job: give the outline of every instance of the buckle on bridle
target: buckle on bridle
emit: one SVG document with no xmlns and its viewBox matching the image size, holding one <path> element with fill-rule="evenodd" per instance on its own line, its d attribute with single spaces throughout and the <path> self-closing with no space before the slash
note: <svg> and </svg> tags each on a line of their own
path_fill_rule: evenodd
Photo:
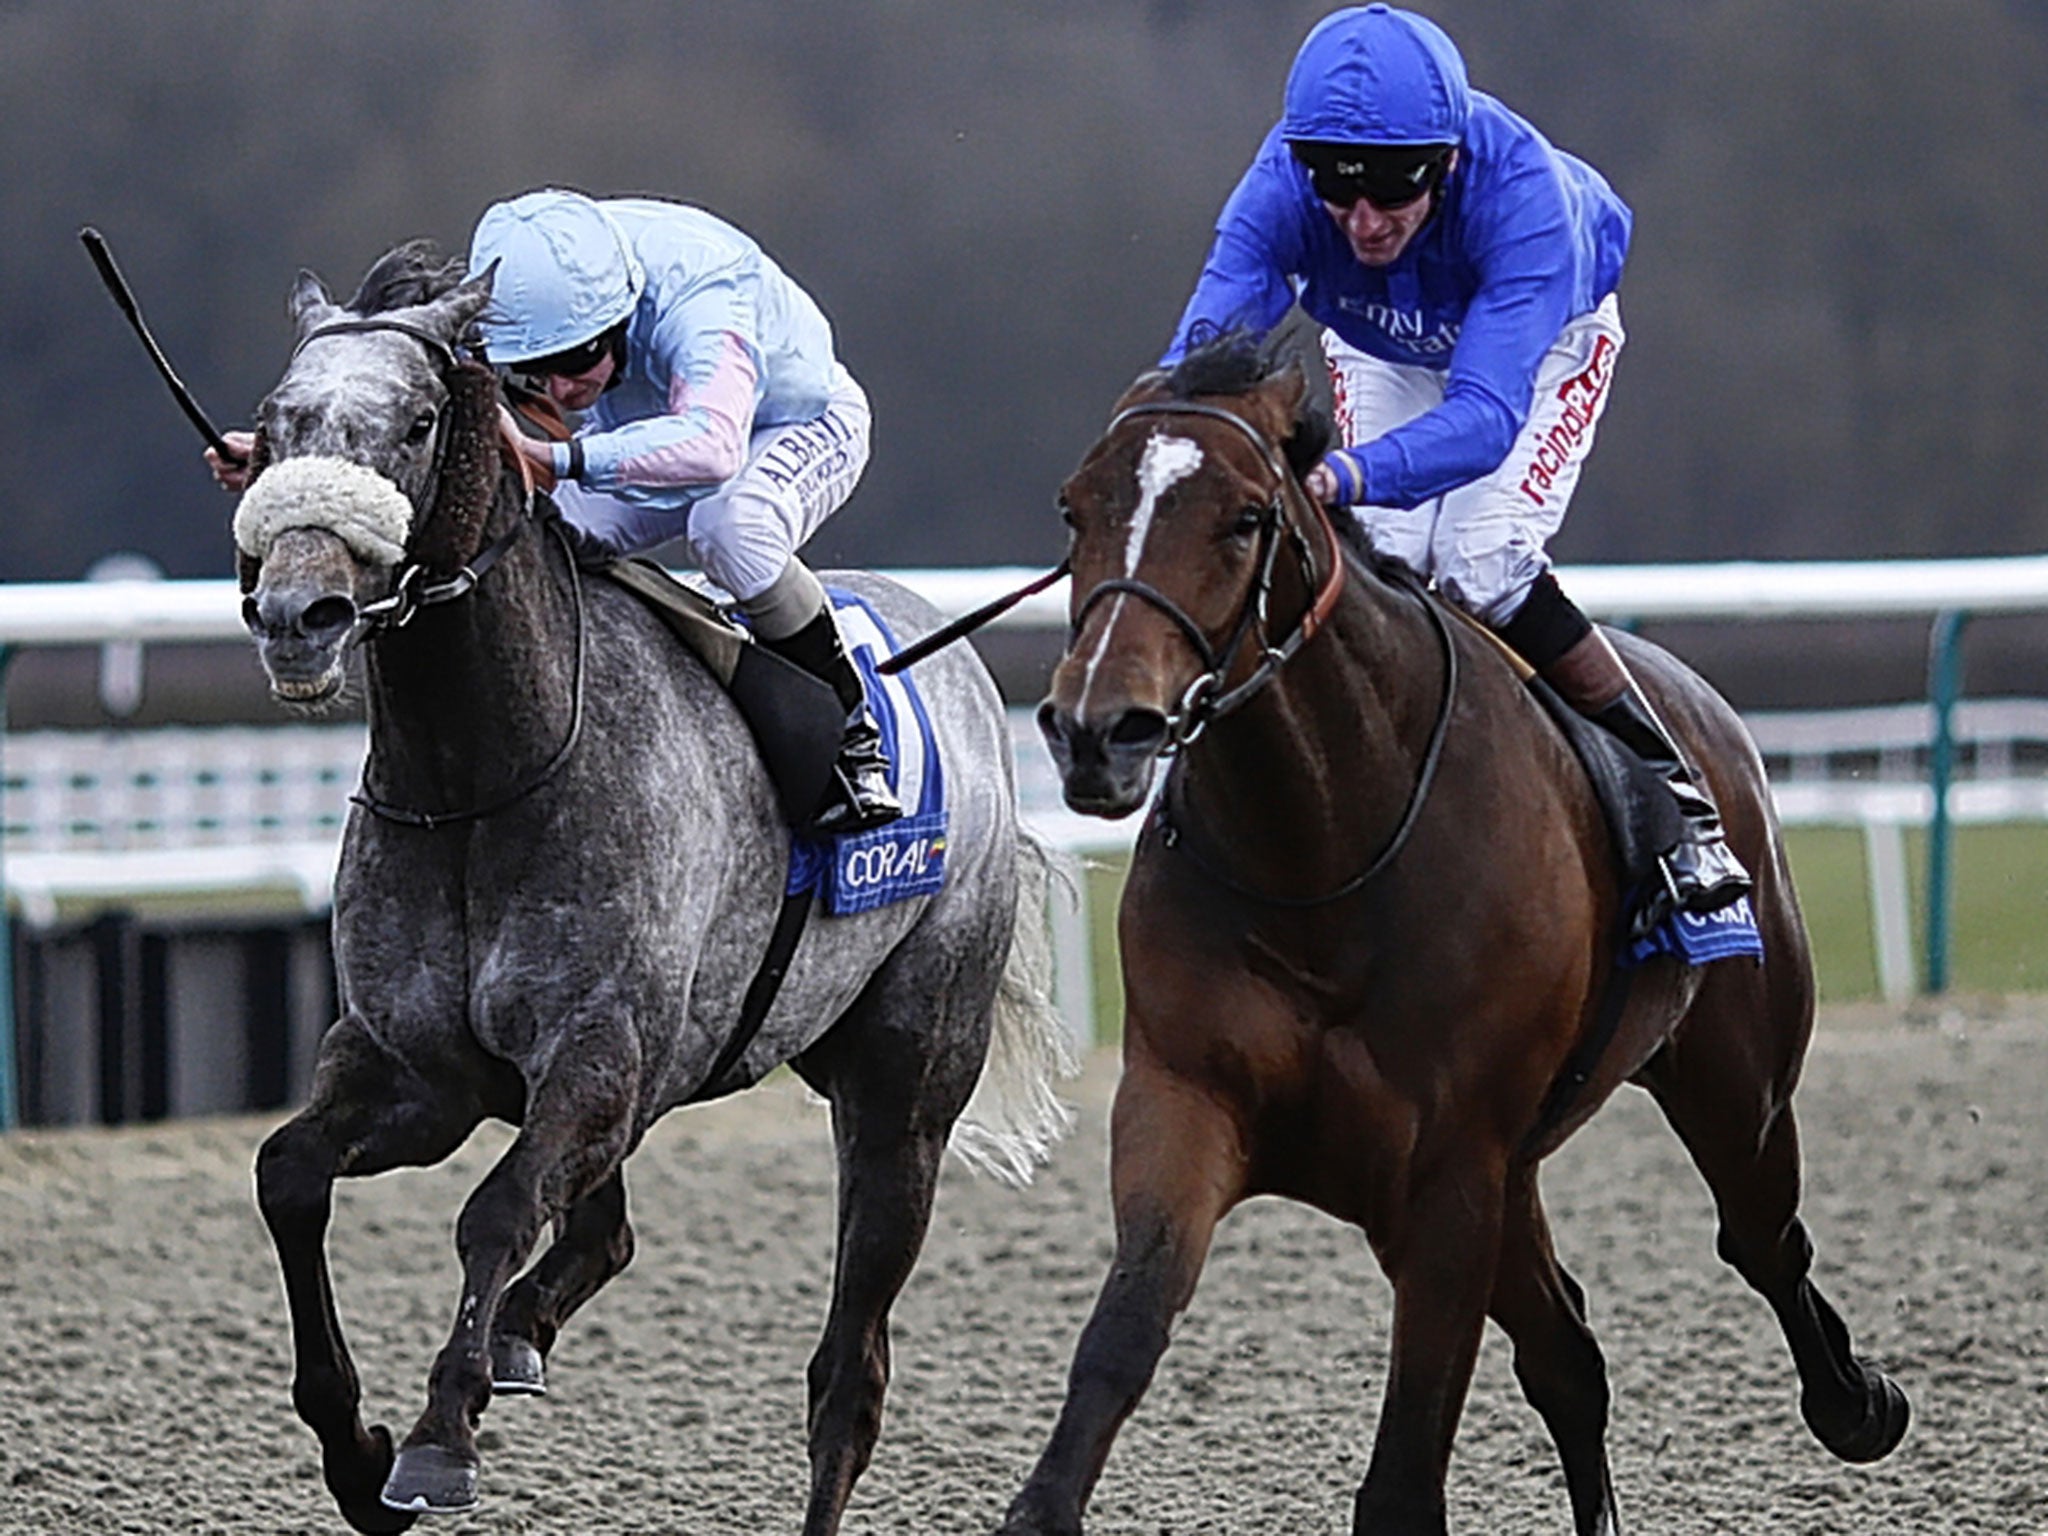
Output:
<svg viewBox="0 0 2048 1536">
<path fill-rule="evenodd" d="M 410 622 L 423 605 L 412 589 L 425 571 L 422 565 L 415 563 L 404 568 L 394 585 L 392 592 L 385 597 L 362 607 L 359 611 L 359 622 L 365 627 L 402 628 Z"/>
<path fill-rule="evenodd" d="M 1200 737 L 1212 717 L 1210 707 L 1222 687 L 1220 674 L 1214 670 L 1201 673 L 1191 681 L 1168 719 L 1168 744 L 1161 752 L 1161 756 L 1170 756 L 1191 744 Z"/>
</svg>

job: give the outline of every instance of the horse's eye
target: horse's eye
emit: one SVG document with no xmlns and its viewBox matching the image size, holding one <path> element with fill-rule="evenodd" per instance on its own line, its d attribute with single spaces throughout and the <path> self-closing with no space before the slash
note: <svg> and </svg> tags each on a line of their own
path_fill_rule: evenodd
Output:
<svg viewBox="0 0 2048 1536">
<path fill-rule="evenodd" d="M 431 434 L 436 423 L 436 415 L 431 410 L 421 412 L 414 420 L 407 434 L 405 441 L 408 446 L 418 446 L 424 443 Z"/>
<path fill-rule="evenodd" d="M 1231 525 L 1230 532 L 1234 538 L 1248 538 L 1259 530 L 1264 520 L 1266 510 L 1262 507 L 1253 506 L 1242 509 Z"/>
</svg>

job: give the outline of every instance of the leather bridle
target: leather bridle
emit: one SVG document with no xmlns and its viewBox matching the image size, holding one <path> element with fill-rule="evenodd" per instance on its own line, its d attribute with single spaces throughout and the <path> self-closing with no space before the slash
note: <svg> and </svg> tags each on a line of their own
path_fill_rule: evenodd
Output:
<svg viewBox="0 0 2048 1536">
<path fill-rule="evenodd" d="M 1168 742 L 1161 755 L 1169 757 L 1197 739 L 1208 724 L 1239 709 L 1273 680 L 1281 668 L 1326 621 L 1344 585 L 1345 559 L 1322 505 L 1301 493 L 1280 452 L 1265 433 L 1239 413 L 1213 404 L 1183 401 L 1150 401 L 1128 406 L 1113 418 L 1104 434 L 1106 440 L 1127 422 L 1141 417 L 1194 416 L 1225 422 L 1254 444 L 1271 476 L 1271 488 L 1258 520 L 1259 547 L 1254 575 L 1227 639 L 1218 647 L 1180 605 L 1154 585 L 1131 577 L 1109 578 L 1095 585 L 1075 607 L 1067 644 L 1072 649 L 1089 614 L 1102 599 L 1117 594 L 1132 596 L 1164 615 L 1192 647 L 1203 666 L 1168 717 Z M 1305 582 L 1315 595 L 1293 628 L 1276 643 L 1269 636 L 1269 609 L 1274 570 L 1283 541 L 1295 551 Z M 1310 509 L 1324 543 L 1326 568 L 1318 581 L 1314 556 L 1298 519 L 1287 516 L 1289 495 Z M 1245 681 L 1227 689 L 1224 684 L 1245 644 L 1256 633 L 1260 657 Z"/>
<path fill-rule="evenodd" d="M 427 582 L 425 568 L 417 562 L 406 564 L 389 595 L 360 607 L 350 643 L 407 626 L 421 609 L 466 597 L 538 517 L 539 500 L 533 471 L 514 443 L 505 446 L 521 473 L 524 497 L 523 515 L 446 579 Z M 545 765 L 517 788 L 484 805 L 448 811 L 426 811 L 383 800 L 369 789 L 367 762 L 362 786 L 350 799 L 379 818 L 423 830 L 486 818 L 526 798 L 553 778 L 578 746 L 584 718 L 587 630 L 580 573 L 572 546 L 558 527 L 554 530 L 566 558 L 574 603 L 576 638 L 571 720 L 563 741 Z M 335 335 L 386 331 L 407 336 L 425 346 L 445 381 L 463 362 L 456 349 L 441 337 L 408 322 L 374 316 L 327 323 L 307 333 L 293 350 L 294 359 L 312 341 Z M 436 442 L 431 478 L 438 497 L 450 434 L 443 430 Z"/>
<path fill-rule="evenodd" d="M 1233 712 L 1274 679 L 1280 669 L 1327 620 L 1341 591 L 1348 567 L 1327 512 L 1317 500 L 1301 491 L 1273 442 L 1251 422 L 1229 409 L 1207 403 L 1158 401 L 1129 406 L 1111 421 L 1105 438 L 1128 420 L 1140 416 L 1194 415 L 1226 422 L 1256 445 L 1273 478 L 1273 490 L 1261 513 L 1259 567 L 1229 637 L 1219 649 L 1177 603 L 1153 586 L 1132 578 L 1113 578 L 1096 585 L 1077 606 L 1069 641 L 1070 650 L 1088 612 L 1105 594 L 1122 593 L 1138 598 L 1166 616 L 1189 642 L 1205 667 L 1169 718 L 1169 741 L 1161 756 L 1170 756 L 1196 739 L 1209 722 Z M 1439 706 L 1409 797 L 1389 838 L 1364 867 L 1329 890 L 1305 897 L 1264 891 L 1236 879 L 1188 836 L 1186 815 L 1172 810 L 1180 773 L 1170 772 L 1152 815 L 1165 845 L 1186 855 L 1203 873 L 1232 893 L 1263 904 L 1296 910 L 1322 906 L 1355 894 L 1394 862 L 1417 825 L 1440 763 L 1455 702 L 1458 674 L 1456 644 L 1444 615 L 1416 578 L 1401 573 L 1395 579 L 1420 603 L 1435 628 L 1444 657 L 1444 681 Z M 1265 638 L 1272 572 L 1284 532 L 1316 596 L 1295 626 L 1277 645 Z M 1312 510 L 1327 551 L 1328 567 L 1318 585 L 1306 535 L 1287 513 L 1289 494 Z M 1250 677 L 1224 692 L 1221 685 L 1246 637 L 1256 628 L 1263 652 Z"/>
</svg>

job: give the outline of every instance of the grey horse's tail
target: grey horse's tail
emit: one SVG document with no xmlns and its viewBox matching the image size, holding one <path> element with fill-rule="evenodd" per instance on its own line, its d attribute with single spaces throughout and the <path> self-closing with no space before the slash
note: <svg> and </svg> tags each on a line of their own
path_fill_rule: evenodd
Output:
<svg viewBox="0 0 2048 1536">
<path fill-rule="evenodd" d="M 949 1147 L 972 1168 L 1014 1186 L 1026 1185 L 1074 1123 L 1073 1110 L 1056 1095 L 1056 1082 L 1079 1071 L 1073 1048 L 1051 997 L 1054 951 L 1049 903 L 1056 899 L 1073 899 L 1076 877 L 1066 859 L 1021 826 L 1018 845 L 1019 886 L 1016 924 L 995 1003 L 988 1055 L 979 1082 L 953 1131 Z"/>
</svg>

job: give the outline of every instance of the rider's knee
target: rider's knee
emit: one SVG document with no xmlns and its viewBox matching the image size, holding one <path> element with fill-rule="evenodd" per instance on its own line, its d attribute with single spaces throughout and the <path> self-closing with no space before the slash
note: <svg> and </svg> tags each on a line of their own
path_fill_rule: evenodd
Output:
<svg viewBox="0 0 2048 1536">
<path fill-rule="evenodd" d="M 1562 590 L 1553 573 L 1547 570 L 1529 586 L 1527 594 L 1506 620 L 1493 626 L 1502 639 L 1540 674 L 1579 643 L 1592 629 L 1590 621 Z"/>
</svg>

